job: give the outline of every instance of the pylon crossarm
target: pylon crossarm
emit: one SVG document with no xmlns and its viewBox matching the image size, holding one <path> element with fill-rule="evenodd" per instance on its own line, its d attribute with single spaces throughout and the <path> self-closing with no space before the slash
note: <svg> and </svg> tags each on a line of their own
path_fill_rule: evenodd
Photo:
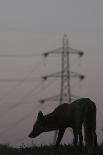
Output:
<svg viewBox="0 0 103 155">
<path fill-rule="evenodd" d="M 50 51 L 48 51 L 41 54 L 45 57 L 46 57 L 50 54 L 60 54 L 62 52 L 62 48 L 57 48 L 57 49 Z"/>
<path fill-rule="evenodd" d="M 50 51 L 42 53 L 43 56 L 46 57 L 50 54 L 62 54 L 64 52 L 62 47 L 60 48 Z M 71 54 L 76 54 L 80 56 L 83 56 L 84 52 L 78 50 L 68 47 L 66 53 Z"/>
<path fill-rule="evenodd" d="M 70 75 L 71 77 L 80 78 L 80 80 L 82 80 L 86 77 L 84 75 L 74 72 L 70 72 Z"/>
<path fill-rule="evenodd" d="M 68 47 L 67 50 L 68 48 L 68 53 L 73 54 L 78 54 L 79 56 L 83 56 L 84 52 L 79 50 L 78 50 Z"/>
<path fill-rule="evenodd" d="M 43 76 L 42 77 L 43 80 L 46 80 L 51 77 L 60 77 L 61 75 L 61 73 L 59 72 L 57 72 L 55 73 Z"/>
<path fill-rule="evenodd" d="M 43 76 L 42 77 L 43 80 L 47 80 L 48 78 L 57 77 L 55 78 L 60 78 L 61 77 L 61 73 L 63 72 L 57 72 L 55 73 Z M 81 79 L 79 80 L 83 80 L 85 77 L 84 75 L 74 72 L 70 72 L 70 77 L 78 78 L 77 77 Z M 67 74 L 64 74 L 64 77 L 67 77 Z"/>
</svg>

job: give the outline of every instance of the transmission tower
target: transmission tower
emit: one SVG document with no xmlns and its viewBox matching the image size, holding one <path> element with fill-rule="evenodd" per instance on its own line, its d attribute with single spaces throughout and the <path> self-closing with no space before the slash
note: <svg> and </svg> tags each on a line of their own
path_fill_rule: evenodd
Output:
<svg viewBox="0 0 103 155">
<path fill-rule="evenodd" d="M 43 80 L 47 80 L 47 79 L 52 77 L 56 78 L 60 78 L 61 79 L 60 94 L 55 96 L 52 96 L 48 98 L 43 98 L 45 99 L 40 100 L 41 105 L 42 104 L 47 101 L 59 101 L 60 104 L 65 103 L 70 103 L 72 99 L 73 97 L 74 99 L 74 95 L 71 94 L 71 78 L 80 78 L 78 79 L 82 80 L 86 77 L 85 76 L 75 72 L 72 72 L 70 68 L 70 55 L 75 54 L 80 56 L 81 57 L 82 57 L 84 53 L 83 52 L 69 47 L 69 42 L 66 34 L 64 34 L 62 41 L 62 47 L 54 50 L 53 51 L 49 51 L 44 53 L 43 54 L 44 57 L 48 57 L 51 54 L 60 54 L 61 56 L 61 71 L 59 72 L 53 73 L 49 75 L 43 76 L 42 78 Z M 56 138 L 57 132 L 56 132 L 54 140 L 56 140 Z"/>
<path fill-rule="evenodd" d="M 59 72 L 54 73 L 47 75 L 43 76 L 42 78 L 43 80 L 47 80 L 48 78 L 52 78 L 52 77 L 56 78 L 60 78 L 61 79 L 60 94 L 55 96 L 52 96 L 48 98 L 41 99 L 40 102 L 42 105 L 45 102 L 50 100 L 51 101 L 57 101 L 59 100 L 61 104 L 65 102 L 70 103 L 73 97 L 74 98 L 75 96 L 71 94 L 71 78 L 80 78 L 78 79 L 82 80 L 86 77 L 84 75 L 74 72 L 73 73 L 70 69 L 70 55 L 75 54 L 80 56 L 81 57 L 82 57 L 84 53 L 83 52 L 69 47 L 69 42 L 66 34 L 64 34 L 62 41 L 62 47 L 54 50 L 53 51 L 49 51 L 44 53 L 43 54 L 44 57 L 48 57 L 50 53 L 51 54 L 60 54 L 61 56 L 61 71 Z"/>
</svg>

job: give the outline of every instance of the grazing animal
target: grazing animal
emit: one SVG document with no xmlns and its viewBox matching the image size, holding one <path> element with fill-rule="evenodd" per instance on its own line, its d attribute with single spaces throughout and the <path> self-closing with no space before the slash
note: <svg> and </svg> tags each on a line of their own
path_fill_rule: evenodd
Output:
<svg viewBox="0 0 103 155">
<path fill-rule="evenodd" d="M 65 130 L 67 127 L 71 127 L 73 130 L 74 137 L 73 142 L 74 145 L 77 145 L 78 141 L 78 135 L 79 137 L 79 145 L 82 146 L 83 137 L 82 136 L 82 125 L 84 124 L 85 141 L 86 145 L 91 147 L 92 148 L 96 145 L 97 145 L 96 126 L 96 107 L 95 103 L 88 98 L 81 98 L 69 104 L 65 103 L 57 107 L 52 113 L 45 115 L 41 112 L 38 113 L 37 119 L 33 127 L 33 129 L 31 133 L 29 135 L 30 138 L 34 138 L 38 136 L 40 134 L 44 132 L 52 131 L 55 130 L 59 130 L 58 136 L 56 142 L 56 146 L 58 146 L 59 145 L 64 134 Z"/>
</svg>

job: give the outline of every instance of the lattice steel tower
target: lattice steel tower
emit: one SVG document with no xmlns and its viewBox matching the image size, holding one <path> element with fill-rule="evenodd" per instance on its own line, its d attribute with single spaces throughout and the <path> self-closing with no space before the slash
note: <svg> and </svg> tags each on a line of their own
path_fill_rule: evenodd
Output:
<svg viewBox="0 0 103 155">
<path fill-rule="evenodd" d="M 82 80 L 84 79 L 84 75 L 79 74 L 75 72 L 72 72 L 70 69 L 70 55 L 72 54 L 76 54 L 80 56 L 80 57 L 83 56 L 83 52 L 69 47 L 69 42 L 66 34 L 64 34 L 62 42 L 62 47 L 54 50 L 52 51 L 50 51 L 43 53 L 43 56 L 47 57 L 50 54 L 61 54 L 61 72 L 52 73 L 52 74 L 41 77 L 45 80 L 47 80 L 49 78 L 53 77 L 57 78 L 61 78 L 60 94 L 58 95 L 47 98 L 40 100 L 40 103 L 45 103 L 43 102 L 48 101 L 50 100 L 55 101 L 59 100 L 61 104 L 65 102 L 70 103 L 72 99 L 73 95 L 71 93 L 71 78 L 80 78 L 78 79 Z"/>
</svg>

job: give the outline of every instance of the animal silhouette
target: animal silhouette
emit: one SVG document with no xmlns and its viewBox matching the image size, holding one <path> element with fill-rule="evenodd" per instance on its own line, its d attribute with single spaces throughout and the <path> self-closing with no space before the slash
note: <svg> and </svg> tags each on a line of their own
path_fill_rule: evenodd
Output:
<svg viewBox="0 0 103 155">
<path fill-rule="evenodd" d="M 96 107 L 95 103 L 88 98 L 81 98 L 69 104 L 67 103 L 65 103 L 57 107 L 54 111 L 49 114 L 45 115 L 41 112 L 38 113 L 37 119 L 33 127 L 33 129 L 31 133 L 29 135 L 30 138 L 34 138 L 38 136 L 40 134 L 44 132 L 52 131 L 55 130 L 59 130 L 58 136 L 56 142 L 56 146 L 58 146 L 59 145 L 64 134 L 65 130 L 68 127 L 72 127 L 74 136 L 73 143 L 76 146 L 78 144 L 78 140 L 79 140 L 79 144 L 81 147 L 83 142 L 82 129 L 82 125 L 84 125 L 85 141 L 85 142 L 88 147 L 93 149 L 97 144 L 96 127 Z"/>
</svg>

